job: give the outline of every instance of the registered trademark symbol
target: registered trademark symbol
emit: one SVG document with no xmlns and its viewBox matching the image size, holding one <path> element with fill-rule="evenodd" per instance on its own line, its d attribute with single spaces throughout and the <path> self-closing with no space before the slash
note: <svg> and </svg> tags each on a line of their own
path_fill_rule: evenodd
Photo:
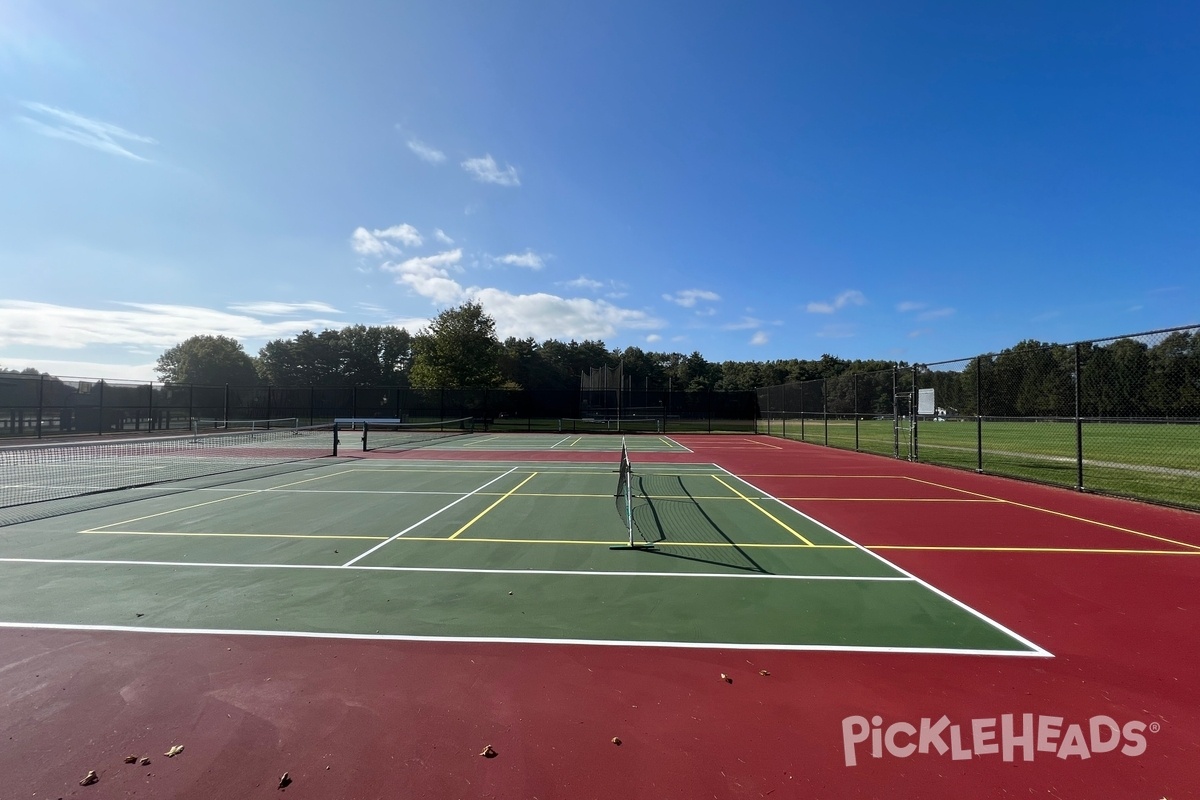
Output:
<svg viewBox="0 0 1200 800">
<path fill-rule="evenodd" d="M 1158 733 L 1161 729 L 1160 723 L 1156 722 L 1151 722 L 1148 727 L 1149 731 L 1152 733 Z"/>
</svg>

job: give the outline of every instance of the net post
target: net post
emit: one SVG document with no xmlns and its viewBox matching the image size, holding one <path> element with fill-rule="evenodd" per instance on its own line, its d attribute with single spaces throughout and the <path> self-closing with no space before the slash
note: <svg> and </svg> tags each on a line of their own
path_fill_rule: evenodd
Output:
<svg viewBox="0 0 1200 800">
<path fill-rule="evenodd" d="M 338 456 L 339 434 L 339 427 L 336 421 L 333 425 L 333 443 L 332 454 L 335 458 Z"/>
</svg>

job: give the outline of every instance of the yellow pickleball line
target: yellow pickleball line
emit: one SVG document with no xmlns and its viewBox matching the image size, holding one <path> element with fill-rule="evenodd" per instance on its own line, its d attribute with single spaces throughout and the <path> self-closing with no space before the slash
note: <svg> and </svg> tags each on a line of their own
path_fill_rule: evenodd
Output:
<svg viewBox="0 0 1200 800">
<path fill-rule="evenodd" d="M 506 499 L 516 492 L 539 473 L 533 472 L 516 486 L 499 498 L 478 515 L 463 526 L 448 538 L 452 540 L 456 538 Z"/>
<path fill-rule="evenodd" d="M 809 546 L 814 546 L 811 541 L 787 525 L 764 508 L 757 504 L 754 500 L 740 492 L 720 477 L 716 475 L 712 475 L 713 478 L 770 519 Z"/>
</svg>

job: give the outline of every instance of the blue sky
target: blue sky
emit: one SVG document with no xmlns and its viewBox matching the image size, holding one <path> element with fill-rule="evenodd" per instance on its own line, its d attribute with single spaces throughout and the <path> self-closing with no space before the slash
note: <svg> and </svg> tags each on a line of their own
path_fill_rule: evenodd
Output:
<svg viewBox="0 0 1200 800">
<path fill-rule="evenodd" d="M 1064 342 L 1194 323 L 1200 319 L 1200 11 L 1195 3 L 996 3 L 424 2 L 0 2 L 0 366 L 78 376 L 149 379 L 162 351 L 196 332 L 234 336 L 253 354 L 269 339 L 348 324 L 399 324 L 415 331 L 441 310 L 475 299 L 496 319 L 500 336 L 604 340 L 609 346 L 703 354 L 711 361 L 839 356 L 928 362 L 997 350 L 1028 338 Z"/>
</svg>

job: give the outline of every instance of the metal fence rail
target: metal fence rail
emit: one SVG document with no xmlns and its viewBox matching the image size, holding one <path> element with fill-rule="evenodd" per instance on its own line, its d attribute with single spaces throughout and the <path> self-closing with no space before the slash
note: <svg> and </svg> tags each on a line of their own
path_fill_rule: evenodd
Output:
<svg viewBox="0 0 1200 800">
<path fill-rule="evenodd" d="M 789 384 L 758 389 L 759 432 L 820 444 L 1190 508 L 1200 510 L 1200 327 L 1192 326 L 1063 345 L 1026 342 L 1000 353 Z M 921 398 L 933 403 L 922 410 Z"/>
</svg>

